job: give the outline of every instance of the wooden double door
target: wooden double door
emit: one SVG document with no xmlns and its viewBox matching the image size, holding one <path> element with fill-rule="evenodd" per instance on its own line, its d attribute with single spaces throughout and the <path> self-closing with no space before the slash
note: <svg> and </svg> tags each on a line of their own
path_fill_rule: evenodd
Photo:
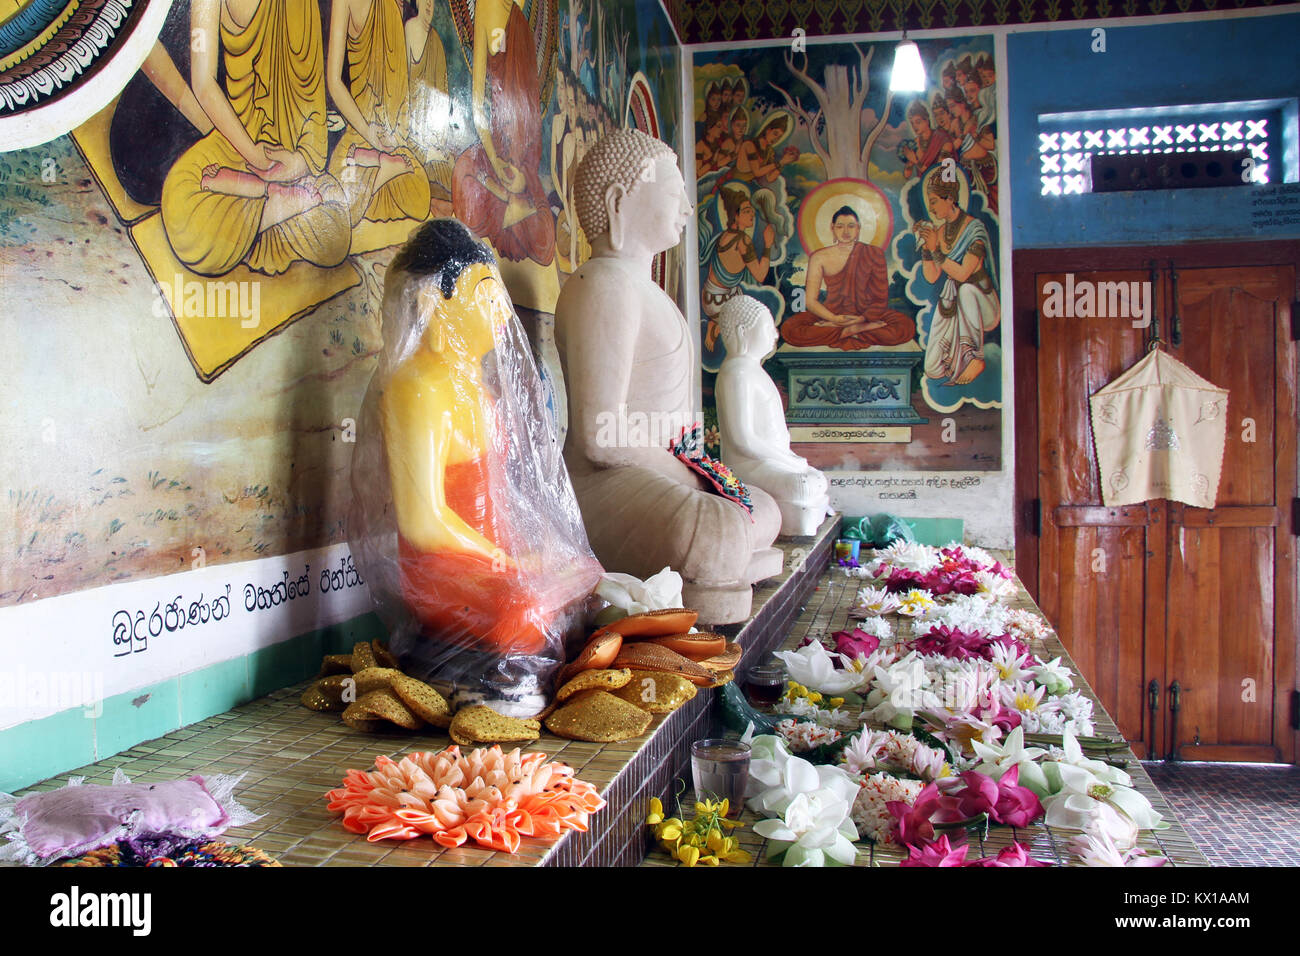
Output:
<svg viewBox="0 0 1300 956">
<path fill-rule="evenodd" d="M 1296 293 L 1294 260 L 1271 246 L 1275 262 L 1228 266 L 1222 251 L 1177 249 L 1018 254 L 1016 273 L 1019 349 L 1017 355 L 1017 557 L 1020 570 L 1082 672 L 1140 757 L 1294 762 L 1297 617 L 1294 515 L 1297 471 L 1296 359 L 1291 312 Z M 1227 437 L 1216 507 L 1204 510 L 1164 499 L 1109 509 L 1102 503 L 1088 398 L 1143 357 L 1158 336 L 1158 345 L 1215 385 L 1228 389 Z M 1079 300 L 1075 316 L 1062 315 L 1059 292 L 1088 283 L 1149 283 L 1151 324 L 1142 329 L 1143 319 Z"/>
</svg>

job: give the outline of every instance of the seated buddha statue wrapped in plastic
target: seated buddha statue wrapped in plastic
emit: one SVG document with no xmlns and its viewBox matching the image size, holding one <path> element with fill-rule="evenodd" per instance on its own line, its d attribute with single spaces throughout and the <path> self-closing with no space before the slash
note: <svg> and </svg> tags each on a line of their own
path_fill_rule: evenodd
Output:
<svg viewBox="0 0 1300 956">
<path fill-rule="evenodd" d="M 363 404 L 353 468 L 354 508 L 349 536 L 403 669 L 448 693 L 454 707 L 482 701 L 511 716 L 532 716 L 546 707 L 548 683 L 564 657 L 566 636 L 580 629 L 587 602 L 603 571 L 590 549 L 528 342 L 503 287 L 492 252 L 456 220 L 442 219 L 421 226 L 389 267 L 384 294 L 384 348 Z"/>
</svg>

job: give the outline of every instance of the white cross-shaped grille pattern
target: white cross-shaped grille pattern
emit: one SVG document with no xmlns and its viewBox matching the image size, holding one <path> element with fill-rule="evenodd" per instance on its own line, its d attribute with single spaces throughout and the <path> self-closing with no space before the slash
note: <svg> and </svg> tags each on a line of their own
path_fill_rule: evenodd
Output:
<svg viewBox="0 0 1300 956">
<path fill-rule="evenodd" d="M 1269 119 L 1260 119 L 1225 120 L 1128 127 L 1097 127 L 1039 133 L 1039 156 L 1041 167 L 1041 196 L 1057 196 L 1086 193 L 1089 188 L 1086 173 L 1090 156 L 1138 153 L 1169 153 L 1177 151 L 1248 148 L 1254 161 L 1253 183 L 1269 183 L 1268 154 Z"/>
</svg>

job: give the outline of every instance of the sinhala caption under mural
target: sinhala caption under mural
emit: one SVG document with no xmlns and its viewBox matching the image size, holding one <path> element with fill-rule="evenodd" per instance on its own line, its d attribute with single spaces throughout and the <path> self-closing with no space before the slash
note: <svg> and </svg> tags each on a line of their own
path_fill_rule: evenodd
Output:
<svg viewBox="0 0 1300 956">
<path fill-rule="evenodd" d="M 756 297 L 771 310 L 781 333 L 777 351 L 765 365 L 783 394 L 794 450 L 821 469 L 850 472 L 869 469 L 995 471 L 1001 468 L 1002 373 L 996 93 L 997 72 L 991 36 L 919 43 L 929 82 L 926 93 L 894 93 L 888 88 L 895 43 L 826 43 L 695 54 L 694 73 L 701 335 L 706 398 L 725 352 L 715 319 L 726 300 L 741 293 Z"/>
</svg>

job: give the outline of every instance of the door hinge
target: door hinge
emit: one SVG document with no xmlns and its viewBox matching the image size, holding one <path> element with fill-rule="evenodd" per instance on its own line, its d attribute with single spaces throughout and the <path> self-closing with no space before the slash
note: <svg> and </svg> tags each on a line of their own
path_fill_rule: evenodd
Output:
<svg viewBox="0 0 1300 956">
<path fill-rule="evenodd" d="M 1293 341 L 1300 341 L 1300 300 L 1292 302 L 1291 311 L 1291 337 Z"/>
<path fill-rule="evenodd" d="M 1036 349 L 1040 349 L 1042 345 L 1041 328 L 1041 310 L 1035 309 L 1033 312 L 1032 337 L 1032 344 Z M 1295 320 L 1293 319 L 1293 331 L 1295 327 Z M 1296 315 L 1296 314 L 1293 310 L 1293 317 Z"/>
<path fill-rule="evenodd" d="M 1032 507 L 1031 520 L 1035 535 L 1041 538 L 1043 530 L 1043 511 L 1041 499 L 1037 498 L 1032 502 Z"/>
<path fill-rule="evenodd" d="M 1292 535 L 1300 535 L 1300 498 L 1293 498 L 1291 511 L 1292 531 Z"/>
<path fill-rule="evenodd" d="M 1293 690 L 1291 693 L 1291 704 L 1290 725 L 1293 730 L 1300 730 L 1300 690 Z"/>
</svg>

